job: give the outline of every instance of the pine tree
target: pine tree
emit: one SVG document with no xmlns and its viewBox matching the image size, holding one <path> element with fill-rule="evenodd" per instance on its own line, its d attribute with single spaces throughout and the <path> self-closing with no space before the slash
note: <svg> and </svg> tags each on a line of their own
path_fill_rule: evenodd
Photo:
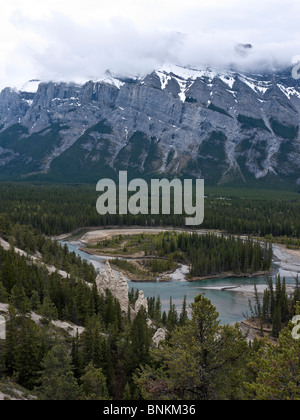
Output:
<svg viewBox="0 0 300 420">
<path fill-rule="evenodd" d="M 147 323 L 147 314 L 144 308 L 141 308 L 133 322 L 131 327 L 130 332 L 129 346 L 127 354 L 127 365 L 130 371 L 133 371 L 141 365 L 149 363 L 150 359 L 150 354 L 149 352 L 152 339 L 151 333 Z"/>
<path fill-rule="evenodd" d="M 43 300 L 43 303 L 41 307 L 40 312 L 42 316 L 42 322 L 46 323 L 44 324 L 49 324 L 58 317 L 58 313 L 56 308 L 54 304 L 48 295 L 46 295 Z"/>
<path fill-rule="evenodd" d="M 278 303 L 275 309 L 272 325 L 272 336 L 276 338 L 278 338 L 280 333 L 282 329 L 282 316 L 280 303 Z"/>
<path fill-rule="evenodd" d="M 79 379 L 81 371 L 81 367 L 79 351 L 79 336 L 78 329 L 76 335 L 76 336 L 72 338 L 72 348 L 71 353 L 74 376 L 77 378 L 75 379 Z"/>
<path fill-rule="evenodd" d="M 12 288 L 11 295 L 11 302 L 15 307 L 21 315 L 25 315 L 29 313 L 31 310 L 31 306 L 30 301 L 27 297 L 25 293 L 24 287 L 20 284 L 18 283 Z"/>
<path fill-rule="evenodd" d="M 102 328 L 101 323 L 97 315 L 94 315 L 92 318 L 88 319 L 85 329 L 83 333 L 80 338 L 80 348 L 81 346 L 80 356 L 81 362 L 83 366 L 86 366 L 92 362 L 95 367 L 98 368 L 102 367 L 104 359 L 103 350 L 104 342 L 103 344 Z"/>
<path fill-rule="evenodd" d="M 13 252 L 6 252 L 5 257 L 1 267 L 1 273 L 0 271 L 1 276 L 0 278 L 8 294 L 11 294 L 12 289 L 15 284 L 16 274 L 16 258 Z"/>
<path fill-rule="evenodd" d="M 18 335 L 17 326 L 18 325 L 17 318 L 17 314 L 16 309 L 10 304 L 8 312 L 8 318 L 6 321 L 6 330 L 5 351 L 4 355 L 5 361 L 5 365 L 11 375 L 14 371 L 15 365 L 15 350 L 17 346 L 18 339 Z"/>
<path fill-rule="evenodd" d="M 103 373 L 101 368 L 95 368 L 91 362 L 85 369 L 85 374 L 81 378 L 81 389 L 83 396 L 83 400 L 94 400 L 98 401 L 103 400 L 108 400 L 109 398 L 108 392 L 106 384 L 106 379 Z"/>
<path fill-rule="evenodd" d="M 167 326 L 167 315 L 165 311 L 164 311 L 162 315 L 162 322 L 163 326 Z"/>
<path fill-rule="evenodd" d="M 161 313 L 162 309 L 160 296 L 158 296 L 156 300 L 155 308 L 154 313 L 154 320 L 159 324 L 161 321 L 162 314 Z"/>
<path fill-rule="evenodd" d="M 252 399 L 267 401 L 266 400 L 276 401 L 281 400 L 300 400 L 300 389 L 299 385 L 300 369 L 300 340 L 294 340 L 292 336 L 292 331 L 293 325 L 291 324 L 281 332 L 279 336 L 278 343 L 274 344 L 267 340 L 265 343 L 254 356 L 254 360 L 249 364 L 257 375 L 255 381 L 246 385 L 247 389 L 251 392 L 250 397 Z"/>
<path fill-rule="evenodd" d="M 35 290 L 34 290 L 30 299 L 30 302 L 32 311 L 39 311 L 41 307 L 41 304 L 39 295 L 37 291 Z"/>
<path fill-rule="evenodd" d="M 173 331 L 177 325 L 178 321 L 178 315 L 175 304 L 173 304 L 173 300 L 171 296 L 170 301 L 170 306 L 167 319 L 167 328 L 169 332 Z"/>
<path fill-rule="evenodd" d="M 180 326 L 184 326 L 188 319 L 187 304 L 187 296 L 185 295 L 183 303 L 182 310 L 180 315 L 179 324 Z"/>
<path fill-rule="evenodd" d="M 286 280 L 284 276 L 281 291 L 281 308 L 282 322 L 285 323 L 290 319 L 289 307 L 287 291 L 286 290 Z"/>
<path fill-rule="evenodd" d="M 262 307 L 261 303 L 256 284 L 254 285 L 255 295 L 255 311 L 257 315 L 257 316 L 261 321 L 262 319 Z"/>
<path fill-rule="evenodd" d="M 262 310 L 262 317 L 264 322 L 270 322 L 271 320 L 271 294 L 269 290 L 265 290 L 264 292 Z"/>
<path fill-rule="evenodd" d="M 143 367 L 138 375 L 135 375 L 134 379 L 144 399 L 160 399 L 162 394 L 164 399 L 193 400 L 236 399 L 244 397 L 242 385 L 248 377 L 248 371 L 247 364 L 250 360 L 249 347 L 238 326 L 227 326 L 221 327 L 215 307 L 205 297 L 197 296 L 192 307 L 192 320 L 183 327 L 179 327 L 172 333 L 169 342 L 163 347 L 153 351 L 154 362 L 151 366 Z"/>
<path fill-rule="evenodd" d="M 20 325 L 18 329 L 18 339 L 14 351 L 14 364 L 13 368 L 17 373 L 18 383 L 31 390 L 37 382 L 38 374 L 41 368 L 41 363 L 43 355 L 42 350 L 42 338 L 40 329 L 31 319 L 21 318 L 20 321 Z"/>
<path fill-rule="evenodd" d="M 8 301 L 8 293 L 7 293 L 6 289 L 1 281 L 0 282 L 0 303 L 7 303 Z"/>
<path fill-rule="evenodd" d="M 130 387 L 128 381 L 124 389 L 122 399 L 124 401 L 131 401 L 132 399 L 132 397 Z"/>
<path fill-rule="evenodd" d="M 41 385 L 36 390 L 40 400 L 78 400 L 80 397 L 80 389 L 74 376 L 71 357 L 68 356 L 67 349 L 61 344 L 57 344 L 46 355 L 42 363 L 43 371 L 41 379 Z"/>
</svg>

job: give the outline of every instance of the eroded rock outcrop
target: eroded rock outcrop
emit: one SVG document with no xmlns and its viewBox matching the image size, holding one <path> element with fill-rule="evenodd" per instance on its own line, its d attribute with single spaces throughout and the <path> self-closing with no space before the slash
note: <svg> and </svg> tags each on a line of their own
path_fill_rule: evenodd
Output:
<svg viewBox="0 0 300 420">
<path fill-rule="evenodd" d="M 158 329 L 152 339 L 153 345 L 154 347 L 158 348 L 159 344 L 166 339 L 167 334 L 167 330 L 163 328 L 159 328 L 161 329 Z"/>
<path fill-rule="evenodd" d="M 135 304 L 135 314 L 136 312 L 136 315 L 143 306 L 148 314 L 148 304 L 147 300 L 144 295 L 144 293 L 143 291 L 139 291 L 139 295 L 137 300 Z"/>
<path fill-rule="evenodd" d="M 128 294 L 129 290 L 127 282 L 123 274 L 121 273 L 117 274 L 111 267 L 108 261 L 105 264 L 105 268 L 103 272 L 98 275 L 96 279 L 96 283 L 99 294 L 104 294 L 108 288 L 114 297 L 119 300 L 122 311 L 126 312 L 126 314 L 128 310 L 129 300 Z"/>
</svg>

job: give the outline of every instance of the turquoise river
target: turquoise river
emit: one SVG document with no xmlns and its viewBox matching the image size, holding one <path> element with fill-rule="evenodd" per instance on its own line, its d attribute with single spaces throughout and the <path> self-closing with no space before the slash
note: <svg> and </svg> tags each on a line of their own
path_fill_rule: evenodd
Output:
<svg viewBox="0 0 300 420">
<path fill-rule="evenodd" d="M 254 303 L 254 298 L 253 294 L 254 288 L 254 284 L 259 285 L 266 285 L 266 277 L 248 278 L 235 278 L 217 279 L 195 282 L 192 283 L 185 280 L 183 274 L 173 277 L 171 282 L 166 283 L 158 282 L 147 283 L 143 282 L 133 282 L 128 279 L 129 288 L 133 288 L 143 290 L 146 297 L 160 296 L 162 304 L 162 309 L 168 311 L 170 299 L 170 296 L 180 312 L 185 294 L 186 295 L 188 304 L 192 303 L 196 295 L 201 294 L 210 299 L 220 315 L 221 324 L 232 324 L 236 322 L 240 322 L 246 317 L 243 315 L 249 312 L 249 297 Z M 69 251 L 74 252 L 82 258 L 92 263 L 96 269 L 101 271 L 103 267 L 103 262 L 108 258 L 98 256 L 90 255 L 81 251 L 82 243 L 78 242 L 61 242 L 67 244 Z M 287 283 L 294 284 L 295 282 L 293 278 L 287 278 Z M 231 289 L 236 287 L 240 287 L 241 291 Z"/>
</svg>

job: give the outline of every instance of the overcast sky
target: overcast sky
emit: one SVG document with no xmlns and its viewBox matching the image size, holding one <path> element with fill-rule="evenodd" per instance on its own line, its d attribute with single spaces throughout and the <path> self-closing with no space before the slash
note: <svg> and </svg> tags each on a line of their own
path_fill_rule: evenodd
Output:
<svg viewBox="0 0 300 420">
<path fill-rule="evenodd" d="M 173 63 L 185 66 L 197 67 L 205 65 L 218 66 L 238 66 L 243 69 L 261 68 L 266 65 L 272 68 L 281 65 L 291 64 L 293 57 L 300 56 L 300 4 L 299 0 L 113 0 L 2 0 L 0 12 L 0 87 L 13 86 L 34 78 L 46 80 L 83 81 L 90 79 L 97 80 L 108 69 L 115 73 L 125 75 L 143 75 L 165 63 Z M 253 48 L 236 47 L 239 44 L 251 44 Z"/>
</svg>

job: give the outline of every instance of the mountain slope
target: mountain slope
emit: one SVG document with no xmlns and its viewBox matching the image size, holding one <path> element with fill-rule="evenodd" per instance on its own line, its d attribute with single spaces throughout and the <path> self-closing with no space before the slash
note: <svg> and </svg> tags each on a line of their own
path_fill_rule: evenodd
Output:
<svg viewBox="0 0 300 420">
<path fill-rule="evenodd" d="M 299 139 L 300 103 L 300 88 L 289 71 L 272 74 L 244 74 L 228 71 L 207 69 L 195 70 L 172 66 L 166 66 L 141 79 L 119 80 L 110 76 L 105 80 L 78 85 L 61 83 L 40 83 L 32 81 L 19 90 L 7 88 L 0 93 L 0 179 L 40 176 L 46 179 L 64 182 L 96 182 L 103 177 L 115 177 L 119 169 L 128 170 L 132 176 L 190 176 L 203 177 L 211 184 L 234 182 L 278 182 L 300 184 L 300 144 Z"/>
</svg>

